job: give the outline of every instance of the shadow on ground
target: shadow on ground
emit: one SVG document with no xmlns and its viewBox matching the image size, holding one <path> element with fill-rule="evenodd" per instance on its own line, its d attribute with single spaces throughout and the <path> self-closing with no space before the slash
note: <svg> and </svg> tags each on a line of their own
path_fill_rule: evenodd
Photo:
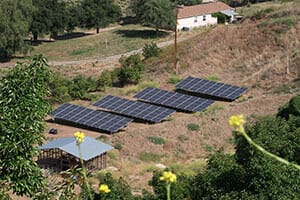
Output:
<svg viewBox="0 0 300 200">
<path fill-rule="evenodd" d="M 164 31 L 146 30 L 130 30 L 126 29 L 128 30 L 117 30 L 113 32 L 120 35 L 122 35 L 123 37 L 136 38 L 150 39 L 166 37 L 169 33 Z"/>
</svg>

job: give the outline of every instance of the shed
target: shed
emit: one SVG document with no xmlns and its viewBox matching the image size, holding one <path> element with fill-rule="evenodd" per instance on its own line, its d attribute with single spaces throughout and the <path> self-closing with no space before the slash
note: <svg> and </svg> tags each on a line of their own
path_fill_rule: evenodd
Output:
<svg viewBox="0 0 300 200">
<path fill-rule="evenodd" d="M 50 168 L 54 170 L 59 171 L 66 170 L 73 167 L 77 165 L 80 166 L 80 153 L 74 137 L 69 137 L 65 138 L 60 138 L 46 143 L 38 147 L 42 151 L 38 158 L 39 165 L 43 168 Z M 107 163 L 107 151 L 113 149 L 113 147 L 90 137 L 85 137 L 84 141 L 80 145 L 82 159 L 85 165 L 88 170 L 99 170 L 105 168 Z"/>
</svg>

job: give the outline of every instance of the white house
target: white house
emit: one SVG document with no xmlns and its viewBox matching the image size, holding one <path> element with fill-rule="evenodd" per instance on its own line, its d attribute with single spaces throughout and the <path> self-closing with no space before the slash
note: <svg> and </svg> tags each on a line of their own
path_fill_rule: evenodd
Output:
<svg viewBox="0 0 300 200">
<path fill-rule="evenodd" d="M 218 23 L 217 18 L 212 16 L 213 13 L 221 12 L 226 15 L 230 17 L 230 21 L 234 21 L 236 13 L 235 13 L 233 8 L 222 2 L 208 2 L 210 3 L 206 3 L 190 6 L 185 6 L 178 8 L 177 26 L 178 30 L 187 29 L 191 29 L 195 27 L 197 27 L 209 25 L 213 25 Z"/>
</svg>

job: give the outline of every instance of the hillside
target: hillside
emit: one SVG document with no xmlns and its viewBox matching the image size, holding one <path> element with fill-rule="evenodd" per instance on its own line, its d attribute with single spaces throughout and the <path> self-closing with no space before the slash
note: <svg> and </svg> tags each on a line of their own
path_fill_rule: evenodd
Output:
<svg viewBox="0 0 300 200">
<path fill-rule="evenodd" d="M 249 91 L 235 102 L 218 102 L 211 106 L 205 113 L 197 114 L 175 113 L 169 120 L 162 123 L 151 125 L 140 123 L 132 123 L 124 131 L 111 136 L 84 130 L 87 134 L 119 146 L 119 150 L 114 150 L 110 155 L 110 165 L 119 169 L 114 175 L 122 175 L 136 191 L 140 191 L 141 187 L 146 187 L 147 183 L 151 176 L 151 168 L 157 163 L 168 165 L 179 163 L 188 163 L 192 161 L 205 159 L 207 155 L 222 148 L 227 152 L 234 152 L 231 140 L 231 129 L 228 124 L 229 117 L 234 114 L 243 114 L 250 119 L 254 119 L 259 116 L 276 113 L 278 107 L 286 102 L 299 91 L 296 80 L 299 75 L 300 57 L 300 33 L 300 6 L 299 1 L 282 4 L 276 3 L 266 3 L 251 9 L 242 11 L 247 15 L 240 24 L 220 25 L 179 44 L 179 51 L 178 76 L 184 78 L 190 75 L 197 77 L 212 78 L 228 83 L 248 87 Z M 169 82 L 173 67 L 172 47 L 165 48 L 160 58 L 147 61 L 147 70 L 146 79 L 156 82 L 164 89 L 174 89 L 174 85 Z M 77 128 L 68 127 L 60 125 L 48 124 L 49 127 L 57 127 L 60 136 L 65 135 L 72 135 Z M 132 93 L 128 96 L 125 91 L 120 93 L 120 89 L 113 88 L 106 93 L 125 96 L 130 99 Z M 149 136 L 163 140 L 164 144 L 156 144 L 150 141 Z M 192 130 L 188 129 L 189 124 L 198 124 L 200 129 Z M 85 73 L 92 74 L 96 68 L 84 68 Z M 87 106 L 90 102 L 76 102 Z M 64 70 L 71 70 L 67 66 Z"/>
</svg>

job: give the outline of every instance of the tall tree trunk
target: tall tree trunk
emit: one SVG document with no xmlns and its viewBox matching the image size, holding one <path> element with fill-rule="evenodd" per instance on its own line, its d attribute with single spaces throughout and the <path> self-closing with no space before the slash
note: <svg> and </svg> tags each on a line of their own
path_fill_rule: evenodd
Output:
<svg viewBox="0 0 300 200">
<path fill-rule="evenodd" d="M 33 33 L 33 40 L 36 41 L 38 40 L 38 33 Z"/>
<path fill-rule="evenodd" d="M 96 33 L 99 34 L 99 27 L 96 28 Z"/>
</svg>

